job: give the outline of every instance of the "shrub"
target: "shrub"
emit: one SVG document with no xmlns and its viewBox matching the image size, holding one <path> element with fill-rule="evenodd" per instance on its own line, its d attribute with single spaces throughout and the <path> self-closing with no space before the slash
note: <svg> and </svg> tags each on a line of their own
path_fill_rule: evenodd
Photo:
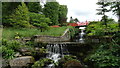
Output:
<svg viewBox="0 0 120 68">
<path fill-rule="evenodd" d="M 120 45 L 120 33 L 116 33 L 113 37 L 116 43 Z"/>
<path fill-rule="evenodd" d="M 104 36 L 109 34 L 107 33 L 113 32 L 117 32 L 118 30 L 118 24 L 114 23 L 109 23 L 106 28 L 105 25 L 102 25 L 102 22 L 91 22 L 87 27 L 86 31 L 88 36 L 94 35 L 99 36 Z"/>
<path fill-rule="evenodd" d="M 32 68 L 42 68 L 49 64 L 52 64 L 53 62 L 53 60 L 46 58 L 42 58 L 44 59 L 40 59 L 40 60 L 35 62 L 33 66 L 32 64 Z"/>
<path fill-rule="evenodd" d="M 92 66 L 99 68 L 106 68 L 107 67 L 112 68 L 116 67 L 114 68 L 119 68 L 120 67 L 119 63 L 120 65 L 120 53 L 119 55 L 120 50 L 120 46 L 116 44 L 112 43 L 108 44 L 106 44 L 100 45 L 100 46 L 95 53 L 90 56 L 89 59 L 90 63 L 91 63 L 95 64 Z"/>
<path fill-rule="evenodd" d="M 17 40 L 8 41 L 4 39 L 2 39 L 2 45 L 8 47 L 6 48 L 14 50 L 18 49 L 19 45 L 21 45 L 20 42 L 16 41 Z"/>
<path fill-rule="evenodd" d="M 75 56 L 69 55 L 65 55 L 64 57 L 60 59 L 58 64 L 60 64 L 58 65 L 63 67 L 66 66 L 69 62 L 73 61 L 81 63 L 79 62 L 81 61 L 77 60 L 77 57 Z"/>
<path fill-rule="evenodd" d="M 8 48 L 4 46 L 1 46 L 0 49 L 2 49 L 2 57 L 5 59 L 13 59 L 15 54 L 14 50 Z"/>
</svg>

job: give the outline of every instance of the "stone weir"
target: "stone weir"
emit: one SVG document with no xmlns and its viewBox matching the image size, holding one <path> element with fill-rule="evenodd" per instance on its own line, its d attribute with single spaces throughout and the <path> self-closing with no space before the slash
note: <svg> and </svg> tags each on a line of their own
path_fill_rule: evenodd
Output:
<svg viewBox="0 0 120 68">
<path fill-rule="evenodd" d="M 45 43 L 54 42 L 66 42 L 70 41 L 71 37 L 70 36 L 69 28 L 67 29 L 66 29 L 64 33 L 63 32 L 62 36 L 54 37 L 56 36 L 51 36 L 41 35 L 37 35 L 33 36 L 32 40 L 34 40 L 34 42 L 41 42 Z"/>
</svg>

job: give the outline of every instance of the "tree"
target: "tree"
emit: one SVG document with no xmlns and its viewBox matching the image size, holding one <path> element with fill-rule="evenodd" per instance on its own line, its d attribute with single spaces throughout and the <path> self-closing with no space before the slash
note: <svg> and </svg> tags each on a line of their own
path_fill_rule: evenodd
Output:
<svg viewBox="0 0 120 68">
<path fill-rule="evenodd" d="M 29 27 L 30 26 L 29 21 L 29 17 L 28 13 L 29 13 L 28 9 L 25 3 L 24 2 L 20 3 L 23 4 L 18 6 L 18 7 L 15 11 L 15 13 L 10 16 L 10 20 L 13 22 L 11 23 L 13 26 L 20 27 Z"/>
<path fill-rule="evenodd" d="M 28 6 L 29 11 L 32 12 L 38 13 L 42 11 L 42 8 L 39 2 L 29 2 L 27 6 Z"/>
<path fill-rule="evenodd" d="M 101 22 L 102 21 L 105 22 L 103 21 L 107 22 L 108 17 L 109 16 L 106 15 L 102 16 Z"/>
<path fill-rule="evenodd" d="M 58 24 L 59 14 L 59 3 L 57 2 L 48 2 L 43 6 L 45 6 L 43 10 L 43 12 L 45 15 L 45 16 L 50 18 L 52 23 L 51 25 L 57 25 Z"/>
<path fill-rule="evenodd" d="M 30 18 L 30 24 L 37 27 L 41 29 L 41 31 L 46 30 L 47 30 L 49 24 L 51 24 L 50 19 L 45 17 L 45 15 L 36 13 L 31 13 L 29 14 Z"/>
<path fill-rule="evenodd" d="M 20 2 L 2 2 L 2 24 L 5 26 L 11 26 L 10 22 L 11 23 L 9 20 L 9 16 L 14 13 L 16 8 L 17 8 L 18 5 L 22 5 L 21 4 Z"/>
<path fill-rule="evenodd" d="M 79 22 L 79 21 L 76 17 L 74 20 L 75 22 Z"/>
<path fill-rule="evenodd" d="M 66 22 L 67 18 L 67 11 L 68 13 L 67 6 L 65 5 L 60 5 L 59 8 L 59 23 L 62 24 Z"/>
<path fill-rule="evenodd" d="M 119 28 L 120 30 L 120 2 L 112 2 L 111 8 L 114 13 L 114 14 L 118 16 L 118 20 Z"/>
<path fill-rule="evenodd" d="M 106 8 L 107 7 L 111 4 L 107 2 L 97 2 L 97 5 L 100 5 L 100 9 L 96 9 L 100 12 L 96 13 L 99 15 L 103 15 L 104 25 L 106 25 L 107 28 L 107 23 L 106 14 L 104 13 L 111 11 Z"/>
</svg>

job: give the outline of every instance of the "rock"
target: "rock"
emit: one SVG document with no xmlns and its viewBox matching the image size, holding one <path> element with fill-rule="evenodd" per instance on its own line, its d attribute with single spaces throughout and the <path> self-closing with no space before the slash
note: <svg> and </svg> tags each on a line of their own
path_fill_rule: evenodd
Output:
<svg viewBox="0 0 120 68">
<path fill-rule="evenodd" d="M 27 38 L 22 38 L 22 41 L 26 42 L 31 40 L 31 38 L 29 37 L 25 37 Z"/>
<path fill-rule="evenodd" d="M 32 52 L 26 52 L 22 53 L 22 55 L 27 56 L 33 56 Z"/>
<path fill-rule="evenodd" d="M 20 47 L 18 51 L 23 52 L 21 53 L 25 52 L 28 52 L 30 50 L 26 47 L 23 48 L 22 46 L 21 49 Z"/>
<path fill-rule="evenodd" d="M 2 59 L 2 67 L 0 68 L 4 68 L 9 67 L 9 61 L 4 59 Z"/>
<path fill-rule="evenodd" d="M 21 57 L 22 56 L 19 52 L 14 55 L 16 57 Z"/>
<path fill-rule="evenodd" d="M 38 51 L 41 49 L 37 47 L 36 46 L 35 50 Z"/>
<path fill-rule="evenodd" d="M 34 48 L 26 47 L 20 47 L 18 50 L 22 55 L 27 56 L 29 55 L 30 57 L 32 54 L 35 50 Z"/>
<path fill-rule="evenodd" d="M 82 64 L 79 62 L 75 60 L 70 60 L 65 63 L 63 68 L 83 68 Z"/>
<path fill-rule="evenodd" d="M 9 63 L 11 67 L 12 68 L 16 68 L 17 67 L 22 68 L 23 67 L 27 67 L 31 64 L 34 63 L 35 60 L 34 59 L 32 56 L 22 56 L 24 57 L 19 57 L 12 60 L 11 59 Z"/>
</svg>

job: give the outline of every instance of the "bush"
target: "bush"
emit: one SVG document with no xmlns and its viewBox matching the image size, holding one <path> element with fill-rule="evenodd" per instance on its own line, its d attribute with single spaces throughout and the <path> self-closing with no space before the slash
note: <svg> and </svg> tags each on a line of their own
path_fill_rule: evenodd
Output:
<svg viewBox="0 0 120 68">
<path fill-rule="evenodd" d="M 107 24 L 107 28 L 105 25 L 102 25 L 102 22 L 90 22 L 90 23 L 87 27 L 86 31 L 88 36 L 94 35 L 99 36 L 103 36 L 108 35 L 108 33 L 115 32 L 119 31 L 118 30 L 118 24 L 116 23 L 111 23 Z M 109 34 L 109 35 L 110 35 L 111 34 Z"/>
<path fill-rule="evenodd" d="M 72 61 L 75 62 L 73 61 L 81 63 L 79 62 L 81 61 L 77 60 L 77 57 L 75 56 L 70 55 L 66 55 L 58 61 L 59 63 L 58 62 L 59 66 L 65 67 L 63 66 L 67 66 L 68 63 Z"/>
<path fill-rule="evenodd" d="M 1 46 L 0 49 L 2 49 L 2 57 L 5 59 L 13 59 L 15 54 L 15 51 L 4 46 Z"/>
<path fill-rule="evenodd" d="M 94 35 L 99 36 L 104 36 L 105 34 L 105 26 L 100 24 L 102 24 L 102 22 L 91 22 L 87 27 L 86 31 L 88 36 Z"/>
<path fill-rule="evenodd" d="M 15 40 L 9 41 L 8 41 L 4 39 L 2 39 L 2 45 L 7 47 L 8 49 L 17 50 L 21 44 L 19 44 L 21 43 Z"/>
<path fill-rule="evenodd" d="M 53 62 L 53 60 L 46 58 L 42 58 L 44 59 L 40 59 L 40 60 L 35 62 L 33 66 L 32 64 L 32 68 L 42 68 L 49 64 L 52 64 Z"/>
<path fill-rule="evenodd" d="M 120 67 L 119 63 L 120 65 L 120 53 L 119 55 L 120 51 L 120 46 L 114 43 L 106 44 L 107 43 L 104 44 L 99 46 L 99 47 L 95 53 L 90 56 L 88 60 L 91 62 L 89 63 L 93 63 L 93 66 L 99 68 L 108 68 L 106 67 L 111 68 L 119 68 Z"/>
<path fill-rule="evenodd" d="M 116 43 L 120 45 L 120 33 L 116 33 L 113 37 Z"/>
</svg>

